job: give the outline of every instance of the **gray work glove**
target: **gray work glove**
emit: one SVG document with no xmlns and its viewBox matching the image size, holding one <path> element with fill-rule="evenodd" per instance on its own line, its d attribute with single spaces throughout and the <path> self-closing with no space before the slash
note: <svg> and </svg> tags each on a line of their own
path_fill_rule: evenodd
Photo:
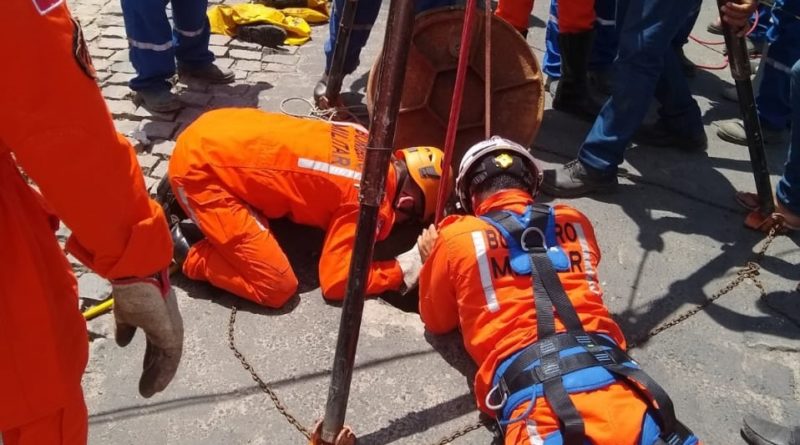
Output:
<svg viewBox="0 0 800 445">
<path fill-rule="evenodd" d="M 400 255 L 396 258 L 403 273 L 403 286 L 399 292 L 404 295 L 408 293 L 417 286 L 422 265 L 422 261 L 419 250 L 418 245 L 415 244 L 410 250 Z"/>
<path fill-rule="evenodd" d="M 174 293 L 170 285 L 167 269 L 154 276 L 145 278 L 133 278 L 112 281 L 114 304 L 113 308 L 116 324 L 115 338 L 118 345 L 123 347 L 129 344 L 133 337 L 137 327 L 142 329 L 146 336 L 146 349 L 143 364 L 143 370 L 139 384 L 139 392 L 143 397 L 148 398 L 165 389 L 176 373 L 182 353 L 183 335 L 183 324 Z"/>
</svg>

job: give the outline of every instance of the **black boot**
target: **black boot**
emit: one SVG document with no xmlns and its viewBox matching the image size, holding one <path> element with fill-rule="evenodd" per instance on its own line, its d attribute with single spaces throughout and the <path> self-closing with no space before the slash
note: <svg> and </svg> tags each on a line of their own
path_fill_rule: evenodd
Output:
<svg viewBox="0 0 800 445">
<path fill-rule="evenodd" d="M 180 221 L 187 218 L 187 216 L 179 204 L 173 192 L 167 176 L 164 176 L 158 185 L 157 188 L 155 199 L 161 206 L 170 226 L 177 224 Z"/>
<path fill-rule="evenodd" d="M 790 428 L 782 426 L 766 420 L 761 419 L 752 415 L 748 415 L 744 420 L 741 434 L 747 443 L 753 445 L 800 445 L 800 427 Z"/>
<path fill-rule="evenodd" d="M 315 104 L 319 106 L 320 105 L 320 101 L 325 95 L 327 87 L 328 77 L 327 73 L 323 75 L 314 87 L 313 94 Z"/>
<path fill-rule="evenodd" d="M 554 170 L 545 170 L 543 176 L 543 181 L 541 185 L 542 192 L 554 197 L 568 198 L 580 196 L 594 192 L 606 192 L 613 191 L 616 187 L 618 183 L 616 174 L 610 173 L 603 173 L 586 167 L 577 158 Z"/>
<path fill-rule="evenodd" d="M 178 268 L 182 268 L 183 264 L 187 258 L 190 247 L 206 237 L 204 235 L 193 221 L 186 219 L 172 226 L 171 231 L 173 246 L 173 259 Z"/>
<path fill-rule="evenodd" d="M 599 112 L 601 104 L 592 97 L 589 92 L 587 74 L 589 58 L 591 53 L 593 40 L 593 31 L 578 33 L 560 33 L 558 38 L 561 55 L 561 77 L 557 85 L 552 107 L 557 110 L 576 115 L 586 120 L 594 120 Z"/>
</svg>

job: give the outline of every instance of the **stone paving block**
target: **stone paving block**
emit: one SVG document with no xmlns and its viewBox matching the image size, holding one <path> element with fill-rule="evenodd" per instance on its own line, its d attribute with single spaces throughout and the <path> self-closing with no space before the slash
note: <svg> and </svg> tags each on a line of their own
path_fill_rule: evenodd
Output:
<svg viewBox="0 0 800 445">
<path fill-rule="evenodd" d="M 107 79 L 106 83 L 110 84 L 123 85 L 127 86 L 129 82 L 134 76 L 134 74 L 118 72 L 116 72 Z"/>
<path fill-rule="evenodd" d="M 124 26 L 124 20 L 122 16 L 108 14 L 110 15 L 103 15 L 99 18 L 98 23 L 99 25 L 104 27 L 111 26 Z"/>
<path fill-rule="evenodd" d="M 127 36 L 125 28 L 121 26 L 111 26 L 103 29 L 102 33 L 104 37 L 115 37 L 123 39 L 127 39 Z"/>
<path fill-rule="evenodd" d="M 280 76 L 278 73 L 253 72 L 248 75 L 247 79 L 248 83 L 264 83 L 272 85 L 276 85 L 278 83 Z"/>
<path fill-rule="evenodd" d="M 262 61 L 267 62 L 288 65 L 296 65 L 301 57 L 297 55 L 277 54 L 268 53 L 263 55 Z"/>
<path fill-rule="evenodd" d="M 135 74 L 136 72 L 133 66 L 130 62 L 126 61 L 119 61 L 111 65 L 110 70 L 114 72 L 119 72 L 131 74 Z"/>
<path fill-rule="evenodd" d="M 228 52 L 228 48 L 224 46 L 219 46 L 209 45 L 209 50 L 213 53 L 215 57 L 219 58 L 220 57 L 224 57 L 227 53 Z"/>
<path fill-rule="evenodd" d="M 97 26 L 93 25 L 83 26 L 82 29 L 85 41 L 90 42 L 97 38 L 101 35 L 100 30 Z M 94 53 L 90 51 L 90 54 L 94 55 Z"/>
<path fill-rule="evenodd" d="M 97 43 L 98 47 L 106 49 L 126 49 L 129 45 L 127 40 L 119 38 L 113 38 L 101 37 Z"/>
<path fill-rule="evenodd" d="M 95 70 L 103 70 L 110 69 L 110 67 L 114 62 L 111 61 L 107 59 L 101 58 L 93 58 L 92 61 L 93 67 L 94 65 Z"/>
<path fill-rule="evenodd" d="M 219 58 L 215 60 L 215 62 L 220 68 L 227 69 L 231 67 L 231 66 L 234 62 L 234 60 L 230 58 Z"/>
<path fill-rule="evenodd" d="M 146 189 L 149 191 L 150 195 L 155 195 L 158 184 L 159 181 L 153 178 L 146 176 L 145 175 L 144 180 Z"/>
<path fill-rule="evenodd" d="M 155 112 L 148 110 L 140 105 L 136 110 L 134 115 L 140 119 L 145 119 L 157 121 L 172 121 L 178 112 L 171 112 L 167 113 Z"/>
<path fill-rule="evenodd" d="M 90 48 L 90 54 L 93 59 L 93 64 L 97 64 L 95 59 L 104 59 L 109 57 L 114 54 L 114 50 L 98 48 L 93 48 L 95 49 Z"/>
<path fill-rule="evenodd" d="M 205 112 L 207 110 L 200 108 L 186 107 L 181 110 L 175 120 L 180 123 L 191 123 Z M 211 96 L 209 96 L 209 103 L 211 100 Z"/>
<path fill-rule="evenodd" d="M 123 11 L 122 12 L 121 2 L 117 1 L 110 1 L 103 6 L 102 9 L 103 14 L 122 15 Z"/>
<path fill-rule="evenodd" d="M 229 42 L 228 46 L 232 48 L 238 49 L 255 50 L 259 51 L 262 49 L 262 45 L 256 43 L 248 42 L 238 39 L 234 38 Z"/>
<path fill-rule="evenodd" d="M 246 71 L 242 70 L 234 69 L 234 77 L 236 81 L 244 81 L 248 76 L 250 72 L 251 71 Z"/>
<path fill-rule="evenodd" d="M 150 171 L 149 176 L 156 179 L 160 181 L 164 177 L 166 176 L 168 168 L 168 161 L 160 161 L 155 168 Z"/>
<path fill-rule="evenodd" d="M 71 231 L 65 224 L 61 223 L 60 222 L 58 230 L 56 231 L 56 235 L 57 239 L 61 242 L 65 242 L 72 232 Z"/>
<path fill-rule="evenodd" d="M 111 77 L 112 73 L 111 73 L 107 71 L 97 71 L 96 69 L 95 76 L 97 81 L 100 86 L 106 79 L 107 79 Z"/>
<path fill-rule="evenodd" d="M 745 380 L 748 386 L 757 394 L 789 400 L 794 400 L 794 395 L 792 389 L 795 385 L 793 371 L 788 367 L 781 364 L 761 359 L 755 357 L 751 357 L 744 361 L 745 372 L 747 377 Z"/>
<path fill-rule="evenodd" d="M 240 49 L 231 49 L 229 52 L 230 57 L 237 59 L 252 60 L 256 60 L 260 61 L 262 56 L 261 51 L 246 50 Z"/>
<path fill-rule="evenodd" d="M 180 101 L 184 103 L 191 106 L 198 107 L 202 107 L 206 106 L 209 102 L 212 96 L 211 94 L 193 91 L 184 91 L 179 94 Z"/>
<path fill-rule="evenodd" d="M 178 125 L 174 122 L 154 121 L 144 120 L 141 124 L 140 129 L 143 130 L 149 139 L 170 139 Z"/>
<path fill-rule="evenodd" d="M 140 155 L 137 155 L 137 159 L 140 166 L 143 170 L 148 171 L 157 165 L 160 159 L 156 156 L 149 154 L 144 154 Z"/>
<path fill-rule="evenodd" d="M 211 35 L 210 36 L 210 45 L 224 45 L 228 44 L 231 40 L 231 38 L 227 36 L 219 34 L 213 34 Z"/>
<path fill-rule="evenodd" d="M 102 88 L 103 96 L 109 99 L 123 99 L 127 97 L 132 91 L 126 86 L 114 85 L 110 85 Z"/>
<path fill-rule="evenodd" d="M 129 52 L 128 48 L 116 51 L 111 57 L 110 55 L 109 59 L 116 62 L 119 61 L 130 61 Z"/>
<path fill-rule="evenodd" d="M 114 117 L 129 117 L 135 114 L 136 107 L 131 100 L 121 100 L 107 99 L 106 103 L 111 113 Z"/>
<path fill-rule="evenodd" d="M 111 285 L 107 280 L 94 273 L 89 272 L 82 275 L 78 280 L 78 289 L 80 297 L 82 298 L 94 300 L 103 300 L 111 294 Z"/>
<path fill-rule="evenodd" d="M 76 16 L 82 18 L 78 21 L 82 26 L 87 25 L 94 22 L 95 16 L 96 18 L 102 8 L 98 5 L 82 4 L 71 8 L 71 12 Z"/>
<path fill-rule="evenodd" d="M 288 65 L 276 63 L 266 63 L 265 70 L 271 72 L 288 73 L 292 73 L 298 70 L 294 65 Z"/>
<path fill-rule="evenodd" d="M 233 65 L 233 69 L 236 70 L 252 72 L 260 71 L 262 68 L 262 64 L 260 61 L 246 60 L 237 60 L 235 64 Z"/>
<path fill-rule="evenodd" d="M 170 140 L 162 140 L 155 143 L 152 148 L 151 153 L 155 155 L 158 155 L 166 157 L 170 157 L 175 147 L 175 142 Z"/>
</svg>

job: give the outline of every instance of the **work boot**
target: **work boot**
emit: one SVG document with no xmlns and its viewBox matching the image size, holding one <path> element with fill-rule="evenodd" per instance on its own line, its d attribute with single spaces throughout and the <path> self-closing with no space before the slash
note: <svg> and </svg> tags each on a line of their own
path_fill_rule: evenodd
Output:
<svg viewBox="0 0 800 445">
<path fill-rule="evenodd" d="M 176 224 L 182 220 L 187 218 L 187 216 L 179 204 L 173 192 L 167 176 L 164 176 L 157 186 L 155 197 L 155 201 L 160 204 L 170 226 Z"/>
<path fill-rule="evenodd" d="M 590 91 L 592 91 L 597 95 L 607 97 L 611 95 L 612 88 L 611 83 L 611 69 L 607 69 L 603 70 L 592 70 L 587 73 L 587 78 Z"/>
<path fill-rule="evenodd" d="M 573 114 L 585 120 L 594 120 L 599 112 L 601 106 L 589 93 L 587 78 L 588 63 L 591 52 L 593 39 L 593 31 L 577 33 L 560 33 L 558 37 L 561 54 L 561 77 L 556 87 L 556 92 L 553 101 L 553 108 L 566 113 Z"/>
<path fill-rule="evenodd" d="M 696 75 L 696 71 L 697 67 L 685 54 L 682 46 L 675 49 L 677 55 L 681 64 L 685 77 L 690 78 L 694 78 Z"/>
<path fill-rule="evenodd" d="M 265 6 L 274 8 L 278 9 L 291 8 L 308 8 L 308 0 L 253 0 L 253 3 L 260 4 Z"/>
<path fill-rule="evenodd" d="M 640 145 L 645 145 L 653 147 L 669 148 L 673 148 L 689 152 L 707 151 L 708 143 L 707 137 L 704 132 L 689 136 L 677 132 L 663 123 L 663 121 L 658 121 L 654 124 L 648 125 L 642 125 L 633 137 L 633 141 Z"/>
<path fill-rule="evenodd" d="M 287 35 L 286 31 L 282 28 L 271 24 L 256 24 L 254 25 L 242 25 L 237 28 L 237 38 L 243 41 L 257 44 L 268 47 L 276 48 L 284 43 Z"/>
<path fill-rule="evenodd" d="M 721 21 L 718 17 L 714 21 L 710 22 L 707 26 L 707 31 L 712 34 L 721 35 L 723 35 L 723 30 Z"/>
<path fill-rule="evenodd" d="M 184 106 L 177 96 L 168 89 L 158 89 L 156 90 L 146 90 L 136 91 L 133 98 L 134 104 L 141 106 L 151 112 L 164 113 L 177 111 Z"/>
<path fill-rule="evenodd" d="M 195 244 L 205 238 L 204 234 L 200 230 L 198 226 L 191 220 L 187 218 L 173 225 L 170 230 L 173 243 L 173 257 L 174 263 L 178 268 L 182 268 L 183 264 L 187 258 L 190 248 Z"/>
<path fill-rule="evenodd" d="M 327 73 L 323 75 L 314 87 L 313 94 L 315 104 L 318 106 L 320 105 L 320 101 L 325 95 L 327 87 L 328 77 Z"/>
<path fill-rule="evenodd" d="M 744 128 L 743 121 L 737 119 L 719 123 L 717 131 L 717 136 L 721 139 L 738 145 L 747 146 L 747 136 Z M 776 130 L 761 124 L 762 138 L 764 144 L 769 145 L 783 146 L 787 145 L 790 133 L 788 129 Z"/>
<path fill-rule="evenodd" d="M 214 84 L 223 84 L 232 83 L 235 79 L 235 75 L 232 71 L 223 69 L 212 63 L 210 63 L 199 68 L 191 68 L 185 65 L 179 64 L 178 67 L 178 72 L 180 76 L 192 77 L 201 80 Z"/>
<path fill-rule="evenodd" d="M 751 415 L 749 415 L 744 418 L 741 434 L 745 441 L 751 445 L 800 445 L 800 427 L 795 427 L 791 429 Z"/>
<path fill-rule="evenodd" d="M 554 170 L 545 170 L 543 176 L 543 181 L 541 185 L 542 191 L 549 195 L 554 197 L 567 198 L 575 197 L 594 192 L 606 192 L 614 190 L 618 183 L 616 174 L 610 174 L 602 173 L 587 167 L 579 159 L 575 159 Z"/>
</svg>

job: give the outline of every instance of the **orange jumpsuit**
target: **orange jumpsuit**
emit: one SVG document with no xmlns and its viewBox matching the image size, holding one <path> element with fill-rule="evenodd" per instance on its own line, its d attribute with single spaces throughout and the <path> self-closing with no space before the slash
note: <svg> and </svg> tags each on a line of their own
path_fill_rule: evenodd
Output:
<svg viewBox="0 0 800 445">
<path fill-rule="evenodd" d="M 422 269 L 420 277 L 420 315 L 428 330 L 435 334 L 442 334 L 460 327 L 466 349 L 479 366 L 474 385 L 479 408 L 494 416 L 494 412 L 485 405 L 485 398 L 490 389 L 496 367 L 506 358 L 537 340 L 536 313 L 530 275 L 515 275 L 508 262 L 509 257 L 500 232 L 488 222 L 473 216 L 450 216 L 440 224 L 439 237 Z M 576 209 L 563 205 L 555 205 L 557 239 L 571 262 L 570 270 L 558 273 L 559 278 L 586 331 L 607 334 L 624 349 L 626 344 L 621 330 L 611 317 L 603 302 L 597 274 L 600 253 L 590 221 Z M 648 406 L 636 393 L 624 384 L 617 382 L 598 390 L 569 395 L 578 411 L 584 415 L 587 440 L 595 444 L 637 445 L 643 418 Z M 558 429 L 558 421 L 544 398 L 539 396 L 527 422 L 521 421 L 508 424 L 504 440 L 506 444 L 540 443 L 542 438 Z M 476 214 L 481 215 L 493 210 L 509 210 L 521 213 L 532 200 L 527 193 L 517 190 L 507 190 L 496 194 L 477 207 Z M 530 402 L 525 402 L 513 411 L 512 419 L 522 415 Z M 556 318 L 557 332 L 564 332 L 564 325 Z"/>
<path fill-rule="evenodd" d="M 0 28 L 0 51 L 7 59 L 0 81 L 0 244 L 0 363 L 0 427 L 5 445 L 36 444 L 81 444 L 86 442 L 87 417 L 80 384 L 88 353 L 86 325 L 78 309 L 77 285 L 69 264 L 59 246 L 54 233 L 60 217 L 74 232 L 66 247 L 75 257 L 107 279 L 150 275 L 166 267 L 170 262 L 172 247 L 165 218 L 158 205 L 149 199 L 133 150 L 124 138 L 118 136 L 96 83 L 76 58 L 74 43 L 75 28 L 65 4 L 57 0 L 10 0 L 3 2 L 5 20 Z M 16 167 L 20 166 L 37 185 L 41 195 L 28 186 Z"/>
<path fill-rule="evenodd" d="M 284 253 L 268 228 L 267 219 L 287 217 L 293 222 L 327 230 L 319 266 L 320 286 L 327 299 L 343 299 L 359 210 L 357 185 L 360 179 L 367 139 L 366 131 L 357 126 L 302 119 L 250 109 L 224 109 L 207 112 L 186 129 L 178 139 L 169 168 L 169 178 L 177 199 L 207 238 L 191 247 L 183 269 L 184 274 L 193 279 L 204 280 L 237 295 L 270 307 L 280 307 L 296 293 L 297 279 Z M 372 262 L 367 287 L 367 294 L 378 294 L 388 290 L 398 290 L 403 282 L 403 274 L 396 260 Z M 395 196 L 396 180 L 394 169 L 390 168 L 385 199 L 380 209 L 378 240 L 385 239 L 391 231 L 395 217 L 392 205 Z"/>
<path fill-rule="evenodd" d="M 562 33 L 577 33 L 587 31 L 594 29 L 595 15 L 594 0 L 566 0 L 558 2 L 558 19 L 559 31 Z M 518 30 L 522 32 L 527 30 L 529 18 L 534 4 L 534 0 L 500 0 L 497 8 L 496 15 L 502 18 L 511 24 Z"/>
</svg>

